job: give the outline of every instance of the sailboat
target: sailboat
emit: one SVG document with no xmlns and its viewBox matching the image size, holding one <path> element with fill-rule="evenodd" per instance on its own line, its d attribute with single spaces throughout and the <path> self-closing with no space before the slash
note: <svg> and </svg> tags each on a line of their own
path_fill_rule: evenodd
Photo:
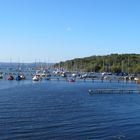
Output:
<svg viewBox="0 0 140 140">
<path fill-rule="evenodd" d="M 40 78 L 38 77 L 40 76 L 34 75 L 32 79 L 34 81 L 39 81 Z"/>
</svg>

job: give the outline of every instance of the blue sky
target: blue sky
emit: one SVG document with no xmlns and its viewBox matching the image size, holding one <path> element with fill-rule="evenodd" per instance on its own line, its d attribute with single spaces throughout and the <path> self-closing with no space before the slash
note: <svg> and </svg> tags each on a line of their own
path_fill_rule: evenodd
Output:
<svg viewBox="0 0 140 140">
<path fill-rule="evenodd" d="M 0 0 L 0 61 L 27 62 L 41 61 L 50 62 L 57 62 L 75 58 L 80 57 L 84 57 L 94 55 L 102 55 L 114 53 L 140 53 L 140 17 L 139 19 L 140 11 L 140 0 Z"/>
</svg>

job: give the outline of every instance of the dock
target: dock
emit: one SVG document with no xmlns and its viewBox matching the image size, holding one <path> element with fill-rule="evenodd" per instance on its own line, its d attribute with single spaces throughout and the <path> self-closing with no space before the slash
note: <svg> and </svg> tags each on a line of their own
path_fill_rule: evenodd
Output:
<svg viewBox="0 0 140 140">
<path fill-rule="evenodd" d="M 126 89 L 111 89 L 105 88 L 107 89 L 89 89 L 88 92 L 90 94 L 96 94 L 109 93 L 120 93 L 120 94 L 124 93 L 129 94 L 136 93 L 140 94 L 140 90 Z"/>
</svg>

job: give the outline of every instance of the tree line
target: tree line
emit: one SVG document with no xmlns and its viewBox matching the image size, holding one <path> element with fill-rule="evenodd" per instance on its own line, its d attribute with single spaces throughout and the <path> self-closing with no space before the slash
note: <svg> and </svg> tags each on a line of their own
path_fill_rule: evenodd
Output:
<svg viewBox="0 0 140 140">
<path fill-rule="evenodd" d="M 127 73 L 135 73 L 139 74 L 140 72 L 140 54 L 112 54 L 108 55 L 96 56 L 96 55 L 88 57 L 82 58 L 76 58 L 72 60 L 68 60 L 64 62 L 57 63 L 53 66 L 57 67 L 60 67 L 70 71 L 75 71 L 92 72 L 105 72 L 122 73 L 120 72 Z"/>
</svg>

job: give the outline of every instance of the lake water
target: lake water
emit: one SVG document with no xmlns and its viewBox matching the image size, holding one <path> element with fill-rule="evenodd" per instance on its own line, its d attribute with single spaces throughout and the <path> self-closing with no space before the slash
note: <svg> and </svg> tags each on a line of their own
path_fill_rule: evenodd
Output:
<svg viewBox="0 0 140 140">
<path fill-rule="evenodd" d="M 0 80 L 0 139 L 3 140 L 116 140 L 121 139 L 132 140 L 132 139 L 136 140 L 140 139 L 140 94 L 110 94 L 106 93 L 89 95 L 88 93 L 88 89 L 97 87 L 103 88 L 107 87 L 118 88 L 131 88 L 135 89 L 139 88 L 139 85 L 128 83 L 102 83 L 99 81 L 93 83 L 89 81 L 90 82 L 77 82 L 71 83 L 63 81 L 47 81 L 43 80 L 38 82 L 32 82 L 31 80 L 19 81 L 15 81 Z"/>
</svg>

